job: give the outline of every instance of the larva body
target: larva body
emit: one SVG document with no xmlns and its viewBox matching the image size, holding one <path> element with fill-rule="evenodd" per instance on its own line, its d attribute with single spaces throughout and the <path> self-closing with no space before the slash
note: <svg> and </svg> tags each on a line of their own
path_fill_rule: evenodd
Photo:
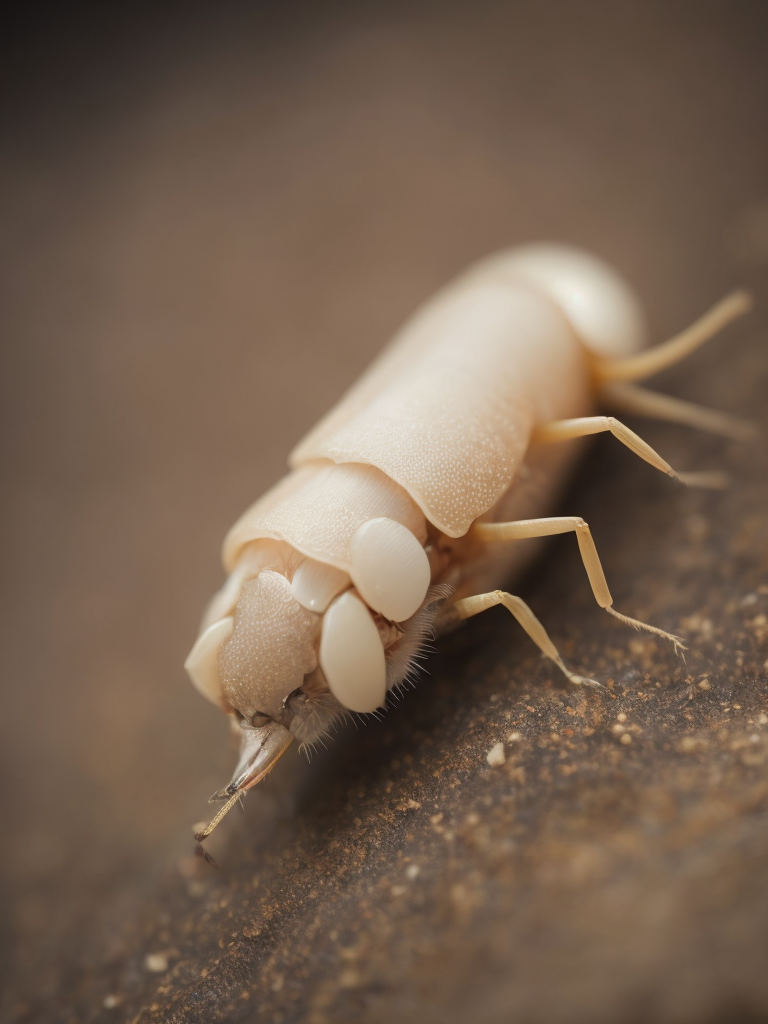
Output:
<svg viewBox="0 0 768 1024">
<path fill-rule="evenodd" d="M 611 600 L 587 526 L 580 519 L 542 519 L 572 457 L 573 447 L 556 442 L 607 429 L 657 468 L 675 475 L 665 461 L 616 420 L 592 415 L 609 382 L 643 377 L 679 357 L 670 353 L 633 369 L 633 355 L 645 342 L 643 316 L 631 290 L 614 271 L 590 255 L 564 247 L 540 245 L 499 254 L 477 264 L 415 314 L 360 380 L 297 446 L 290 457 L 291 472 L 244 513 L 224 541 L 223 560 L 230 577 L 210 603 L 186 667 L 197 689 L 231 715 L 242 732 L 241 758 L 230 785 L 219 795 L 232 797 L 261 780 L 291 742 L 312 743 L 344 712 L 373 712 L 410 673 L 424 637 L 432 631 L 501 602 L 573 682 L 589 682 L 567 671 L 543 628 L 520 599 L 499 591 L 530 546 L 504 542 L 574 530 L 597 600 L 610 611 Z M 721 312 L 717 323 L 704 325 L 688 349 L 742 309 L 745 299 L 736 295 L 740 308 Z M 635 407 L 648 394 L 635 389 Z"/>
</svg>

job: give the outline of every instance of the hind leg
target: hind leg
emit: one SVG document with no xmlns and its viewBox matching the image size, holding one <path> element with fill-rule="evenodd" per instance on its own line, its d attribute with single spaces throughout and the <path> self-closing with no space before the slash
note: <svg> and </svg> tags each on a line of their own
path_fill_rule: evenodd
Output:
<svg viewBox="0 0 768 1024">
<path fill-rule="evenodd" d="M 632 452 L 661 472 L 689 486 L 720 488 L 726 485 L 726 480 L 723 474 L 719 472 L 678 473 L 646 442 L 615 417 L 602 415 L 595 415 L 540 424 L 534 430 L 533 440 L 537 443 L 556 443 L 604 432 L 609 432 Z"/>
<path fill-rule="evenodd" d="M 740 441 L 747 441 L 754 438 L 756 431 L 754 425 L 717 410 L 708 408 L 667 395 L 642 388 L 630 383 L 616 383 L 604 385 L 599 392 L 600 400 L 621 411 L 667 422 L 681 424 Z"/>
</svg>

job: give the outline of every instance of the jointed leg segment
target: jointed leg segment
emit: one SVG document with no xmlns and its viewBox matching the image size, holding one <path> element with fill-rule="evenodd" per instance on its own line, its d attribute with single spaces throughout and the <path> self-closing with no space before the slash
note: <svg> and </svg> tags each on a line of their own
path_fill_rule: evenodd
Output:
<svg viewBox="0 0 768 1024">
<path fill-rule="evenodd" d="M 725 326 L 748 311 L 752 305 L 750 294 L 737 290 L 726 297 L 692 325 L 665 343 L 631 356 L 615 359 L 597 359 L 592 366 L 598 395 L 617 408 L 653 418 L 682 423 L 745 441 L 754 432 L 751 425 L 718 412 L 635 386 L 631 382 L 643 379 L 679 362 Z M 636 434 L 613 416 L 590 416 L 538 425 L 533 439 L 541 443 L 550 443 L 582 437 L 594 433 L 608 431 L 632 451 L 657 469 L 689 485 L 721 488 L 728 482 L 724 474 L 713 472 L 679 474 L 675 472 L 661 456 Z"/>
<path fill-rule="evenodd" d="M 504 523 L 476 523 L 472 529 L 472 537 L 485 542 L 505 542 L 575 532 L 583 562 L 597 603 L 603 608 L 609 607 L 613 602 L 594 542 L 588 525 L 582 518 L 569 516 L 533 519 Z"/>
<path fill-rule="evenodd" d="M 556 421 L 539 425 L 535 428 L 533 440 L 539 443 L 555 443 L 583 437 L 596 433 L 609 432 L 634 453 L 655 468 L 685 484 L 693 486 L 716 487 L 724 486 L 724 475 L 716 472 L 692 473 L 678 473 L 646 442 L 624 424 L 612 416 L 597 415 Z"/>
<path fill-rule="evenodd" d="M 600 392 L 600 397 L 606 404 L 621 411 L 667 422 L 677 423 L 741 441 L 747 441 L 754 437 L 755 429 L 752 424 L 717 410 L 698 405 L 675 397 L 652 391 L 627 382 L 616 382 L 605 385 Z"/>
<path fill-rule="evenodd" d="M 724 414 L 636 387 L 629 382 L 644 379 L 680 361 L 729 323 L 749 310 L 752 304 L 749 293 L 737 291 L 725 298 L 691 326 L 662 345 L 638 354 L 618 359 L 596 359 L 593 368 L 598 393 L 622 409 L 648 416 L 683 423 L 742 440 L 752 433 L 751 427 Z M 678 653 L 685 649 L 679 637 L 616 612 L 612 606 L 612 599 L 588 525 L 580 517 L 556 517 L 501 523 L 478 523 L 471 529 L 475 538 L 488 542 L 503 542 L 575 531 L 583 562 L 594 594 L 599 605 L 622 622 L 670 640 Z M 713 487 L 724 486 L 724 475 L 716 473 L 679 474 L 649 445 L 616 418 L 608 416 L 590 416 L 542 424 L 536 428 L 533 440 L 540 443 L 554 443 L 607 431 L 637 455 L 662 472 L 687 484 Z M 530 609 L 519 597 L 498 590 L 458 600 L 453 608 L 460 618 L 468 618 L 497 605 L 502 605 L 511 613 L 544 655 L 551 658 L 572 683 L 600 686 L 593 680 L 575 675 L 568 670 L 542 625 Z"/>
<path fill-rule="evenodd" d="M 602 686 L 595 680 L 577 675 L 568 670 L 543 626 L 525 602 L 517 596 L 499 590 L 462 599 L 454 604 L 454 609 L 461 619 L 469 618 L 499 604 L 509 611 L 545 656 L 551 659 L 574 685 Z"/>
<path fill-rule="evenodd" d="M 672 642 L 677 653 L 685 649 L 680 638 L 658 628 L 623 615 L 613 609 L 611 596 L 588 524 L 579 517 L 554 517 L 503 523 L 477 523 L 472 529 L 473 538 L 487 542 L 504 542 L 571 532 L 575 532 L 583 562 L 596 600 L 600 606 L 625 624 L 653 633 Z M 460 618 L 466 619 L 497 605 L 502 605 L 510 612 L 543 653 L 555 663 L 571 682 L 580 685 L 600 686 L 595 680 L 576 675 L 568 670 L 544 628 L 528 606 L 519 597 L 499 590 L 458 600 L 453 608 Z"/>
<path fill-rule="evenodd" d="M 575 531 L 584 566 L 597 603 L 613 616 L 628 625 L 657 635 L 672 642 L 677 653 L 685 649 L 680 637 L 617 612 L 612 606 L 613 601 L 588 524 L 579 517 L 552 517 L 505 523 L 478 523 L 471 530 L 475 538 L 488 542 L 501 542 L 541 537 Z"/>
</svg>

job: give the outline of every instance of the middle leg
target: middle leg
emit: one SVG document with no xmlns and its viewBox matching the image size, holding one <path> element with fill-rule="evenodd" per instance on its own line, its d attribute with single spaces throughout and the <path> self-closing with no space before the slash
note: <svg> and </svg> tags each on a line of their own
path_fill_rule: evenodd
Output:
<svg viewBox="0 0 768 1024">
<path fill-rule="evenodd" d="M 624 615 L 613 608 L 613 601 L 588 524 L 581 517 L 552 517 L 516 521 L 507 523 L 476 523 L 472 528 L 472 537 L 485 542 L 504 542 L 555 535 L 570 532 L 575 533 L 585 569 L 597 603 L 614 617 L 636 629 L 647 631 L 672 642 L 677 654 L 686 649 L 680 637 L 648 624 Z"/>
</svg>

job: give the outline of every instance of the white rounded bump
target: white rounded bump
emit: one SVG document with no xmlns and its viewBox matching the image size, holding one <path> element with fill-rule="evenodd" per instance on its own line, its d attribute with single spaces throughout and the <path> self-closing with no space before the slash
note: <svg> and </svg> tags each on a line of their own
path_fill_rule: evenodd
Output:
<svg viewBox="0 0 768 1024">
<path fill-rule="evenodd" d="M 350 585 L 351 580 L 347 573 L 333 566 L 309 558 L 300 563 L 295 572 L 291 584 L 294 597 L 306 609 L 321 614 L 325 612 L 333 598 Z"/>
<path fill-rule="evenodd" d="M 513 272 L 516 279 L 526 281 L 548 294 L 561 308 L 584 344 L 595 354 L 604 357 L 617 357 L 635 352 L 647 343 L 647 329 L 644 315 L 633 291 L 623 277 L 606 263 L 589 253 L 574 247 L 547 243 L 523 246 L 498 257 L 500 267 Z"/>
<path fill-rule="evenodd" d="M 386 667 L 384 651 L 377 628 L 367 607 L 352 591 L 347 591 L 335 600 L 326 611 L 323 621 L 319 653 L 320 666 L 332 693 L 342 705 L 352 711 L 363 713 L 372 712 L 384 704 L 386 693 Z"/>
<path fill-rule="evenodd" d="M 210 625 L 198 638 L 184 663 L 184 667 L 196 689 L 205 697 L 219 707 L 227 706 L 222 694 L 221 680 L 219 666 L 219 654 L 221 647 L 232 635 L 234 623 L 233 616 L 228 616 Z"/>
<path fill-rule="evenodd" d="M 387 518 L 376 518 L 364 523 L 355 533 L 350 544 L 351 562 L 351 577 L 357 589 L 370 607 L 392 621 L 401 622 L 411 617 L 422 604 L 431 581 L 429 559 L 423 547 L 412 533 L 398 522 Z"/>
</svg>

